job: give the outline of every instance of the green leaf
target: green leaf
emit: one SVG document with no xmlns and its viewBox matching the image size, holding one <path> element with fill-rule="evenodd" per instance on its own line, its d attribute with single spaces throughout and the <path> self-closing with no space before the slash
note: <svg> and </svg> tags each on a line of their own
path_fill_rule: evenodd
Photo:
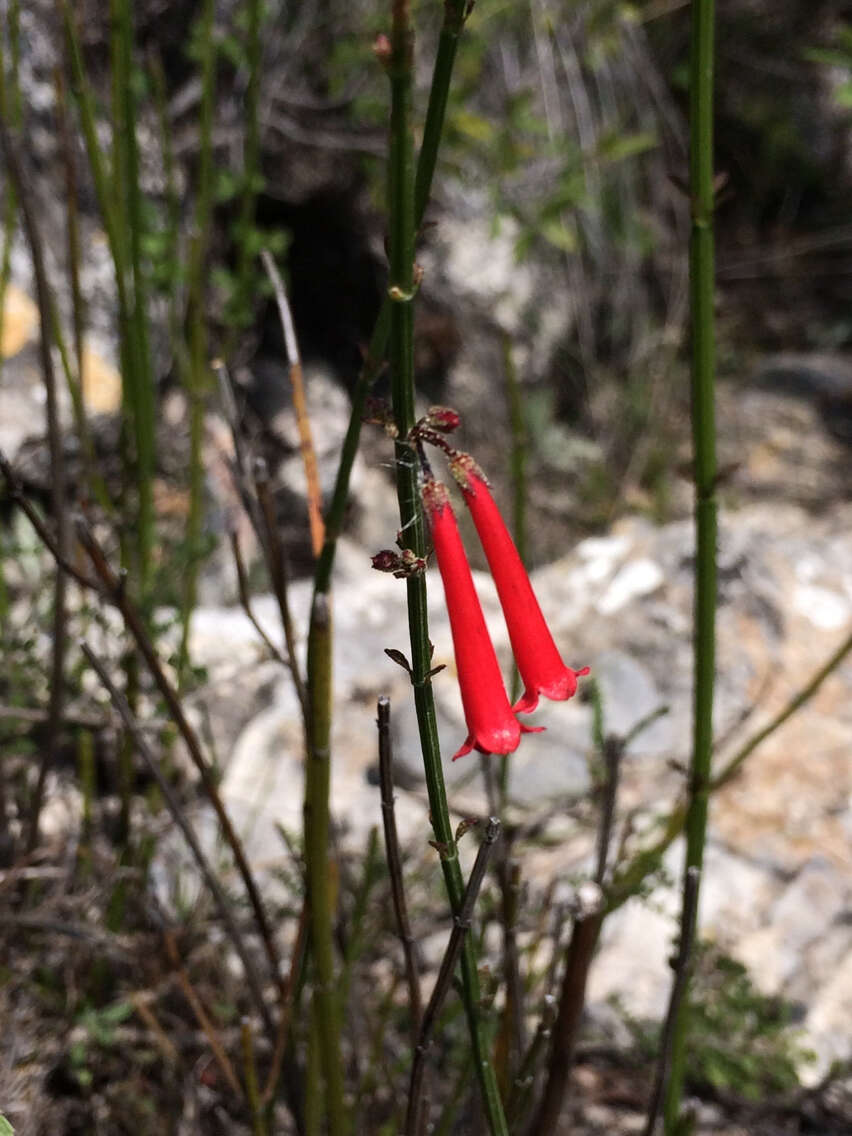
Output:
<svg viewBox="0 0 852 1136">
<path fill-rule="evenodd" d="M 555 247 L 565 252 L 572 253 L 577 251 L 578 244 L 575 232 L 558 219 L 548 219 L 542 225 L 540 231 L 542 237 Z"/>
<path fill-rule="evenodd" d="M 466 110 L 458 110 L 453 114 L 452 125 L 458 132 L 476 141 L 487 143 L 493 140 L 495 133 L 494 125 L 485 118 Z"/>
<path fill-rule="evenodd" d="M 638 155 L 656 147 L 658 143 L 654 132 L 646 131 L 629 134 L 612 134 L 604 138 L 600 144 L 599 153 L 602 158 L 610 162 L 619 162 Z"/>
<path fill-rule="evenodd" d="M 7 1119 L 2 1115 L 0 1115 L 0 1136 L 14 1136 L 14 1129 Z"/>
<path fill-rule="evenodd" d="M 804 59 L 810 62 L 847 69 L 852 69 L 852 55 L 840 50 L 817 48 L 813 48 L 804 51 Z"/>
</svg>

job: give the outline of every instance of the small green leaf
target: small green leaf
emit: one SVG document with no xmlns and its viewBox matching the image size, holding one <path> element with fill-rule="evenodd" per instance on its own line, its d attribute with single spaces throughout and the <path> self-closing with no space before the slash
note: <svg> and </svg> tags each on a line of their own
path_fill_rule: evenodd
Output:
<svg viewBox="0 0 852 1136">
<path fill-rule="evenodd" d="M 541 227 L 541 236 L 556 248 L 569 253 L 577 252 L 577 241 L 575 233 L 570 229 L 559 219 L 552 219 L 544 222 Z"/>
<path fill-rule="evenodd" d="M 4 1116 L 0 1115 L 0 1136 L 14 1136 L 14 1130 L 12 1126 Z"/>
<path fill-rule="evenodd" d="M 639 132 L 631 134 L 625 134 L 615 133 L 604 139 L 600 146 L 600 156 L 609 162 L 619 162 L 638 155 L 656 147 L 658 143 L 655 135 L 650 132 Z"/>
<path fill-rule="evenodd" d="M 495 129 L 492 123 L 480 116 L 465 110 L 457 110 L 453 116 L 452 124 L 458 132 L 476 141 L 487 143 L 493 140 L 495 133 Z"/>
</svg>

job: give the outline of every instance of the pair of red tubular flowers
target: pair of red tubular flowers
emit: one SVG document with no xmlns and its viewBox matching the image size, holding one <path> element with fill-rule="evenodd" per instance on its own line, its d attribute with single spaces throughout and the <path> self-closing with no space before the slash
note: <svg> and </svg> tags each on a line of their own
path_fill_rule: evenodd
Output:
<svg viewBox="0 0 852 1136">
<path fill-rule="evenodd" d="M 517 749 L 522 733 L 542 730 L 519 723 L 516 714 L 534 711 L 541 696 L 562 701 L 576 693 L 578 677 L 588 673 L 588 667 L 576 672 L 563 663 L 541 611 L 520 556 L 495 503 L 483 473 L 469 455 L 454 453 L 449 464 L 470 510 L 498 592 L 517 666 L 526 689 L 514 707 L 510 706 L 496 656 L 483 615 L 446 487 L 442 483 L 427 479 L 423 489 L 424 508 L 429 519 L 436 558 L 444 586 L 468 736 L 453 761 L 474 749 L 482 753 L 508 754 Z"/>
</svg>

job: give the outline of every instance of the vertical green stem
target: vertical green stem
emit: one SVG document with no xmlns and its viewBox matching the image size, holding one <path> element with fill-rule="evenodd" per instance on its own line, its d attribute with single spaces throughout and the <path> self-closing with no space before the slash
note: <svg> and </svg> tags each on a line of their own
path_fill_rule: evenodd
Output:
<svg viewBox="0 0 852 1136">
<path fill-rule="evenodd" d="M 9 42 L 10 67 L 7 87 L 6 60 L 2 28 L 0 28 L 0 117 L 17 129 L 21 127 L 21 98 L 18 78 L 20 53 L 20 11 L 19 0 L 11 0 L 7 16 L 7 30 Z M 6 295 L 11 273 L 11 253 L 16 224 L 17 208 L 17 198 L 14 188 L 6 177 L 4 205 L 2 219 L 2 252 L 0 256 L 0 330 L 2 330 Z M 0 370 L 3 364 L 3 357 L 0 351 Z"/>
<path fill-rule="evenodd" d="M 307 669 L 310 710 L 308 717 L 307 757 L 305 777 L 304 833 L 309 915 L 310 948 L 314 975 L 312 1013 L 316 1026 L 319 1063 L 325 1088 L 324 1098 L 330 1136 L 343 1136 L 348 1130 L 345 1108 L 339 1008 L 335 982 L 329 852 L 330 819 L 329 808 L 331 708 L 332 704 L 331 673 L 332 634 L 330 606 L 326 595 L 316 594 L 313 602 L 308 643 Z"/>
<path fill-rule="evenodd" d="M 4 122 L 10 120 L 16 128 L 20 126 L 21 102 L 18 78 L 19 54 L 19 0 L 11 0 L 8 10 L 6 28 L 9 40 L 10 70 L 7 84 L 4 29 L 0 26 L 0 117 Z M 4 187 L 5 195 L 2 217 L 2 251 L 0 255 L 0 341 L 4 324 L 5 300 L 11 273 L 11 253 L 16 224 L 17 202 L 15 191 L 7 176 Z M 4 646 L 1 636 L 6 626 L 5 618 L 8 606 L 8 598 L 5 579 L 4 548 L 0 538 L 0 649 Z M 2 346 L 0 347 L 0 374 L 3 366 Z M 2 833 L 6 818 L 0 825 Z"/>
<path fill-rule="evenodd" d="M 243 1062 L 244 1081 L 247 1101 L 251 1112 L 253 1136 L 266 1136 L 267 1131 L 260 1096 L 251 1025 L 248 1020 L 244 1020 L 241 1025 L 241 1043 Z"/>
<path fill-rule="evenodd" d="M 127 239 L 126 199 L 121 188 L 125 183 L 126 163 L 125 147 L 113 153 L 121 168 L 108 171 L 98 138 L 93 95 L 87 79 L 73 13 L 68 0 L 60 0 L 71 65 L 72 91 L 77 106 L 91 173 L 104 224 L 115 272 L 122 378 L 123 429 L 127 446 L 127 434 L 133 434 L 137 450 L 135 471 L 129 454 L 124 450 L 125 476 L 128 485 L 135 476 L 138 495 L 136 530 L 133 535 L 136 550 L 151 549 L 151 535 L 142 536 L 140 531 L 153 517 L 150 474 L 153 470 L 153 384 L 136 320 L 148 318 L 144 306 L 137 307 L 133 284 L 132 250 Z M 119 5 L 128 0 L 112 0 L 114 89 L 113 94 L 114 130 L 120 133 L 128 109 L 119 80 L 129 49 L 121 43 L 121 34 L 128 35 L 126 23 L 122 25 Z M 141 581 L 147 574 L 147 565 L 143 573 L 144 555 L 137 551 L 135 566 Z M 144 389 L 145 375 L 149 375 L 148 388 Z"/>
<path fill-rule="evenodd" d="M 389 235 L 390 357 L 393 408 L 400 439 L 405 437 L 415 422 L 415 394 L 413 352 L 415 202 L 411 124 L 413 37 L 407 0 L 392 0 L 391 56 L 389 63 L 392 102 L 388 188 Z M 463 899 L 464 885 L 448 809 L 431 682 L 431 646 L 429 641 L 425 578 L 421 575 L 406 581 L 411 652 L 412 680 L 433 828 L 442 853 L 444 879 L 453 913 L 458 915 Z M 486 1118 L 492 1135 L 508 1133 L 479 1010 L 480 995 L 474 943 L 467 937 L 462 952 L 463 995 Z M 397 442 L 395 452 L 400 521 L 406 544 L 420 555 L 425 555 L 425 529 L 418 489 L 416 461 L 410 447 Z"/>
<path fill-rule="evenodd" d="M 258 250 L 253 233 L 257 193 L 262 186 L 262 176 L 260 162 L 260 117 L 261 37 L 262 9 L 261 0 L 247 0 L 245 58 L 247 69 L 244 120 L 245 124 L 242 193 L 239 218 L 236 229 L 238 248 L 237 274 L 233 310 L 236 327 L 244 327 L 250 318 L 250 302 L 253 270 Z"/>
<path fill-rule="evenodd" d="M 328 845 L 328 794 L 330 763 L 331 699 L 331 633 L 322 627 L 329 622 L 331 578 L 337 544 L 347 504 L 350 478 L 357 450 L 367 395 L 384 359 L 391 327 L 391 302 L 387 295 L 379 312 L 353 398 L 350 420 L 342 450 L 331 504 L 327 512 L 325 542 L 316 569 L 309 641 L 308 681 L 310 705 L 310 728 L 305 796 L 306 857 L 309 887 L 327 888 Z M 464 22 L 465 0 L 447 0 L 418 164 L 414 201 L 418 226 L 428 201 L 459 34 Z M 439 817 L 436 833 L 454 854 L 450 866 L 444 868 L 454 907 L 462 902 L 463 880 L 455 853 L 441 774 L 436 725 L 430 692 L 421 714 L 438 774 L 430 780 L 433 816 Z M 475 1009 L 478 979 L 473 951 L 467 944 L 462 955 L 465 980 Z M 330 954 L 330 932 L 322 925 L 323 914 L 316 915 L 316 902 L 311 903 L 311 941 L 328 939 Z M 316 999 L 314 1005 L 311 1052 L 320 1045 Z M 329 1044 L 326 1064 L 340 1062 L 336 1044 Z M 408 242 L 411 252 L 409 272 L 413 273 L 413 230 Z M 317 650 L 325 635 L 329 635 L 326 649 Z M 408 498 L 416 503 L 416 482 Z M 477 1047 L 488 1061 L 482 1039 Z M 419 539 L 423 543 L 422 518 Z M 410 412 L 413 416 L 413 387 Z M 421 673 L 428 673 L 428 661 Z M 425 594 L 421 606 L 425 614 Z"/>
<path fill-rule="evenodd" d="M 690 180 L 692 211 L 690 250 L 690 284 L 692 344 L 692 410 L 696 512 L 695 604 L 694 615 L 694 726 L 686 832 L 685 878 L 689 868 L 701 870 L 706 834 L 713 734 L 712 727 L 715 657 L 715 617 L 717 586 L 716 550 L 717 528 L 714 382 L 715 370 L 714 332 L 713 137 L 714 0 L 693 0 L 690 67 Z M 685 1069 L 689 1005 L 688 988 L 675 1021 L 671 1065 L 664 1110 L 666 1136 L 673 1136 L 678 1130 Z M 691 937 L 697 910 L 697 899 L 691 914 L 685 901 L 680 936 Z"/>
<path fill-rule="evenodd" d="M 210 371 L 208 357 L 208 336 L 205 303 L 205 274 L 213 195 L 213 162 L 212 129 L 216 84 L 214 30 L 215 0 L 204 0 L 201 18 L 201 92 L 198 185 L 194 229 L 190 244 L 188 295 L 189 348 L 185 376 L 190 419 L 189 515 L 187 525 L 187 559 L 181 614 L 182 631 L 178 659 L 178 674 L 183 678 L 188 660 L 188 644 L 191 618 L 197 595 L 197 582 L 202 554 L 201 539 L 202 532 L 204 476 L 202 454 L 206 397 L 210 384 Z"/>
<path fill-rule="evenodd" d="M 122 223 L 117 236 L 124 244 L 125 285 L 128 290 L 129 305 L 124 360 L 132 372 L 130 419 L 133 425 L 138 526 L 135 536 L 138 583 L 141 596 L 148 597 L 154 542 L 153 480 L 155 443 L 155 403 L 148 326 L 147 283 L 142 260 L 143 210 L 136 131 L 137 111 L 133 71 L 133 26 L 130 0 L 112 0 L 113 41 L 113 182 L 118 215 Z"/>
<path fill-rule="evenodd" d="M 350 477 L 359 442 L 361 425 L 367 396 L 384 360 L 390 332 L 391 299 L 386 295 L 381 306 L 368 347 L 366 357 L 355 388 L 349 424 L 343 445 L 332 498 L 326 517 L 325 541 L 315 574 L 315 589 L 321 593 L 329 590 L 337 540 L 340 534 L 347 503 Z M 459 38 L 464 25 L 467 0 L 445 0 L 444 15 L 433 72 L 421 146 L 418 156 L 414 188 L 415 226 L 420 227 L 428 203 L 435 169 Z"/>
</svg>

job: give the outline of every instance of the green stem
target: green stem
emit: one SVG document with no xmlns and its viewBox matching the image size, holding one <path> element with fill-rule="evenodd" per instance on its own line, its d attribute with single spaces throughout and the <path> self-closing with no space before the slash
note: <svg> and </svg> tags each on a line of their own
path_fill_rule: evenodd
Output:
<svg viewBox="0 0 852 1136">
<path fill-rule="evenodd" d="M 690 63 L 690 184 L 692 204 L 692 226 L 690 244 L 690 287 L 692 343 L 692 410 L 696 512 L 695 608 L 694 613 L 694 726 L 686 830 L 685 882 L 689 868 L 702 869 L 706 833 L 713 738 L 712 723 L 715 658 L 715 621 L 717 590 L 716 542 L 717 526 L 714 382 L 715 374 L 714 312 L 713 149 L 714 0 L 693 0 Z M 686 1062 L 689 1004 L 687 975 L 685 992 L 674 1023 L 671 1066 L 664 1106 L 666 1136 L 673 1136 L 678 1131 Z M 698 896 L 690 910 L 685 892 L 680 934 L 684 938 L 694 937 Z"/>
<path fill-rule="evenodd" d="M 140 181 L 139 156 L 135 125 L 138 118 L 134 86 L 132 0 L 121 0 L 122 35 L 126 65 L 123 76 L 123 89 L 126 129 L 128 212 L 130 224 L 130 241 L 133 288 L 133 340 L 138 359 L 139 404 L 136 436 L 138 472 L 140 591 L 146 598 L 150 581 L 152 552 L 156 538 L 152 486 L 155 458 L 155 386 L 149 338 L 148 287 L 142 252 L 142 243 L 144 234 L 143 201 Z"/>
<path fill-rule="evenodd" d="M 415 395 L 413 349 L 415 205 L 411 124 L 413 37 L 407 0 L 393 0 L 390 62 L 391 112 L 388 190 L 390 276 L 388 293 L 391 298 L 390 357 L 393 408 L 400 439 L 405 437 L 415 422 Z M 407 580 L 408 615 L 411 650 L 411 675 L 433 828 L 440 851 L 445 883 L 453 913 L 458 916 L 463 901 L 464 885 L 448 809 L 430 675 L 431 661 L 425 577 L 421 575 Z M 485 1113 L 492 1136 L 508 1132 L 483 1026 L 479 1018 L 480 995 L 474 943 L 468 936 L 463 944 L 461 965 L 464 1000 Z M 397 486 L 401 526 L 407 544 L 420 556 L 425 555 L 425 527 L 418 489 L 417 470 L 410 447 L 398 442 L 395 447 Z"/>
<path fill-rule="evenodd" d="M 201 73 L 202 93 L 201 97 L 198 184 L 194 231 L 190 244 L 188 294 L 189 346 L 185 377 L 190 420 L 189 511 L 187 526 L 187 560 L 181 614 L 181 639 L 178 657 L 178 673 L 182 681 L 186 671 L 191 617 L 197 599 L 197 583 L 202 554 L 202 540 L 204 474 L 202 454 L 206 397 L 210 387 L 210 371 L 208 359 L 208 334 L 205 305 L 205 275 L 212 208 L 213 155 L 212 130 L 216 82 L 214 32 L 215 0 L 205 0 L 201 16 L 202 46 Z"/>
<path fill-rule="evenodd" d="M 19 0 L 12 0 L 8 8 L 7 23 L 10 52 L 10 70 L 7 89 L 6 59 L 2 32 L 0 28 L 0 117 L 17 129 L 21 127 L 21 98 L 19 80 L 20 38 L 20 9 Z M 14 188 L 6 178 L 2 231 L 3 235 L 2 252 L 0 256 L 0 330 L 2 330 L 6 294 L 11 274 L 11 254 L 16 224 L 18 203 Z M 3 357 L 0 351 L 0 371 L 3 365 Z"/>
<path fill-rule="evenodd" d="M 329 590 L 337 540 L 341 531 L 348 499 L 350 478 L 359 442 L 361 426 L 368 394 L 383 364 L 390 332 L 391 302 L 385 295 L 369 343 L 365 359 L 355 387 L 349 424 L 342 448 L 331 504 L 327 510 L 324 546 L 315 572 L 315 590 L 321 593 Z M 444 121 L 451 80 L 459 38 L 466 16 L 466 0 L 445 0 L 444 17 L 434 66 L 421 147 L 418 155 L 414 191 L 415 225 L 420 228 L 429 199 Z"/>
<path fill-rule="evenodd" d="M 329 795 L 330 784 L 331 684 L 332 631 L 330 606 L 326 595 L 316 594 L 313 602 L 308 643 L 307 670 L 310 705 L 304 803 L 304 833 L 309 915 L 310 946 L 314 977 L 312 1010 L 317 1030 L 318 1057 L 325 1088 L 324 1098 L 331 1136 L 341 1136 L 348 1131 L 345 1109 L 339 1007 L 335 983 L 329 845 L 330 826 Z"/>
<path fill-rule="evenodd" d="M 248 1020 L 244 1020 L 241 1025 L 241 1046 L 242 1050 L 244 1079 L 246 1095 L 252 1119 L 253 1136 L 266 1136 L 267 1130 L 264 1119 L 260 1096 L 251 1025 Z"/>
<path fill-rule="evenodd" d="M 247 19 L 245 57 L 248 72 L 245 96 L 244 162 L 241 205 L 236 230 L 238 245 L 238 263 L 233 312 L 236 327 L 244 326 L 249 322 L 254 263 L 258 252 L 253 232 L 257 194 L 263 183 L 260 165 L 260 95 L 262 10 L 260 0 L 247 0 Z"/>
<path fill-rule="evenodd" d="M 327 512 L 324 545 L 316 567 L 309 639 L 309 723 L 308 772 L 305 790 L 306 859 L 309 887 L 327 888 L 328 842 L 328 791 L 330 771 L 331 693 L 331 648 L 329 623 L 331 578 L 336 550 L 348 500 L 350 479 L 358 446 L 367 396 L 383 364 L 391 328 L 391 301 L 386 295 L 381 307 L 354 393 L 350 419 L 340 458 L 331 504 Z M 414 195 L 417 225 L 421 222 L 430 191 L 460 28 L 464 21 L 465 0 L 448 0 L 445 6 L 444 23 L 437 54 L 417 172 L 417 188 Z M 429 729 L 441 787 L 432 791 L 444 800 L 434 800 L 433 810 L 448 848 L 453 846 L 447 805 L 442 785 L 436 726 L 433 707 Z M 325 971 L 331 972 L 330 912 L 316 914 L 317 902 L 311 901 L 311 943 L 322 942 L 326 958 Z M 456 857 L 444 871 L 454 908 L 461 903 L 464 883 Z M 467 987 L 476 994 L 478 981 L 475 958 L 469 944 L 465 944 L 462 962 Z M 335 1072 L 340 1059 L 337 1037 L 327 1044 L 317 1036 L 316 1043 Z M 333 1033 L 334 1020 L 326 1024 L 326 1034 Z M 315 997 L 313 1020 L 319 1024 Z M 429 717 L 428 704 L 419 720 Z M 413 273 L 413 232 L 410 241 Z M 327 647 L 317 650 L 327 636 Z M 479 1046 L 485 1058 L 484 1039 Z"/>
<path fill-rule="evenodd" d="M 134 326 L 131 253 L 124 238 L 126 233 L 123 199 L 119 200 L 116 189 L 123 184 L 122 170 L 108 172 L 98 138 L 93 97 L 87 79 L 73 13 L 67 0 L 62 0 L 62 10 L 72 72 L 72 91 L 78 111 L 96 195 L 103 220 L 115 273 L 122 376 L 123 428 L 134 433 L 139 450 L 140 435 L 146 428 L 138 418 L 137 409 L 141 407 L 145 397 L 141 389 L 140 353 L 137 349 L 137 330 Z M 141 447 L 143 454 L 137 453 L 138 522 L 141 529 L 144 518 L 152 517 L 152 503 L 146 499 L 151 490 L 150 478 L 142 475 L 143 463 L 147 460 L 144 441 Z M 120 89 L 115 75 L 114 114 L 123 121 L 126 108 L 120 98 Z M 121 71 L 121 53 L 117 32 L 114 41 L 115 69 Z M 130 458 L 125 455 L 125 477 L 129 483 L 134 471 Z M 148 545 L 148 540 L 135 533 L 136 549 Z M 153 420 L 148 426 L 153 432 Z"/>
</svg>

